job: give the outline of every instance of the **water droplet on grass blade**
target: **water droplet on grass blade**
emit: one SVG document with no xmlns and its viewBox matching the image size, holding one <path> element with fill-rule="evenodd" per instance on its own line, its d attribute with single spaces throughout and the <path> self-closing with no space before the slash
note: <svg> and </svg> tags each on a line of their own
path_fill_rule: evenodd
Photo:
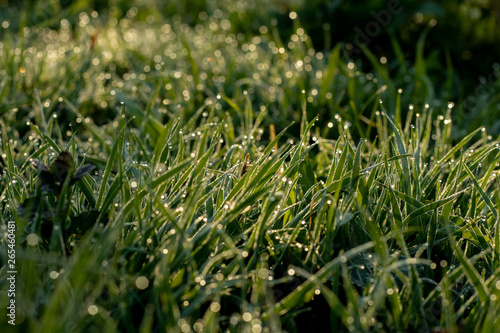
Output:
<svg viewBox="0 0 500 333">
<path fill-rule="evenodd" d="M 149 280 L 144 276 L 140 276 L 136 279 L 135 283 L 137 288 L 143 290 L 147 288 L 149 284 Z"/>
</svg>

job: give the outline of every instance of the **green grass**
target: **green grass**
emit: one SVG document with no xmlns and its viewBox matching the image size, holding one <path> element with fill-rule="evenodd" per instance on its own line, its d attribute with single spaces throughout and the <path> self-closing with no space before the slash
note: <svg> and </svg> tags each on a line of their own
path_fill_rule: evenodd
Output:
<svg viewBox="0 0 500 333">
<path fill-rule="evenodd" d="M 375 73 L 364 74 L 342 54 L 340 47 L 323 53 L 314 50 L 307 35 L 297 22 L 297 32 L 290 41 L 281 41 L 274 26 L 262 28 L 259 36 L 235 35 L 227 31 L 231 20 L 209 17 L 204 23 L 192 28 L 176 20 L 149 25 L 132 19 L 119 21 L 88 17 L 90 22 L 72 32 L 63 22 L 59 31 L 34 27 L 19 34 L 4 33 L 0 46 L 0 106 L 2 133 L 1 224 L 16 221 L 16 296 L 18 325 L 10 330 L 41 332 L 202 332 L 263 332 L 326 331 L 387 332 L 440 330 L 494 332 L 500 309 L 500 250 L 498 165 L 500 158 L 498 143 L 482 128 L 466 133 L 466 127 L 453 127 L 455 108 L 426 105 L 426 97 L 413 81 L 399 94 L 386 68 L 378 63 Z M 7 280 L 2 278 L 0 322 L 6 324 Z M 2 277 L 6 275 L 8 242 L 6 228 L 1 240 Z M 35 159 L 49 166 L 47 170 L 30 166 Z M 61 150 L 70 152 L 75 165 L 64 159 Z"/>
</svg>

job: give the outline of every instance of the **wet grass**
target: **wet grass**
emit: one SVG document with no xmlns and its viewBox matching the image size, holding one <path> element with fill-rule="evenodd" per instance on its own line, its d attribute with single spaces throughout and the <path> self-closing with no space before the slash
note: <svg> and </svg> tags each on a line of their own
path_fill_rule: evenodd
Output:
<svg viewBox="0 0 500 333">
<path fill-rule="evenodd" d="M 275 26 L 261 27 L 259 36 L 235 35 L 229 32 L 231 21 L 226 17 L 209 17 L 193 28 L 176 20 L 149 24 L 129 18 L 118 22 L 82 13 L 80 26 L 72 30 L 64 20 L 59 30 L 24 28 L 18 34 L 4 33 L 0 49 L 1 168 L 2 276 L 7 275 L 7 220 L 16 222 L 16 282 L 17 326 L 8 328 L 21 331 L 226 332 L 335 331 L 377 332 L 422 331 L 495 331 L 500 295 L 500 251 L 498 162 L 500 158 L 498 143 L 481 127 L 473 131 L 453 124 L 457 106 L 447 102 L 426 103 L 431 87 L 423 94 L 411 79 L 407 86 L 397 85 L 380 63 L 373 73 L 361 73 L 337 46 L 330 52 L 316 52 L 299 23 L 290 41 L 280 41 Z M 0 321 L 6 325 L 7 294 L 2 291 Z"/>
</svg>

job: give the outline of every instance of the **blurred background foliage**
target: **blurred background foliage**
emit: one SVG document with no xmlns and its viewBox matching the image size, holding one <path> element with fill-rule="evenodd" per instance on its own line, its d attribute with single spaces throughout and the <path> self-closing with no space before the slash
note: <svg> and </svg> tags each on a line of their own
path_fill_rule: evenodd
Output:
<svg viewBox="0 0 500 333">
<path fill-rule="evenodd" d="M 207 16 L 230 20 L 229 32 L 248 40 L 259 33 L 261 26 L 274 27 L 275 38 L 282 39 L 284 46 L 299 26 L 309 35 L 314 49 L 328 53 L 336 44 L 342 44 L 342 57 L 356 64 L 356 69 L 365 72 L 374 72 L 392 80 L 387 93 L 394 97 L 398 88 L 412 92 L 403 96 L 403 103 L 428 103 L 437 107 L 445 107 L 449 101 L 454 101 L 460 111 L 458 121 L 468 131 L 485 123 L 485 119 L 496 117 L 500 101 L 499 66 L 500 52 L 500 2 L 495 0 L 431 0 L 423 1 L 401 0 L 373 0 L 357 1 L 335 0 L 282 0 L 274 1 L 256 0 L 252 1 L 236 0 L 175 0 L 59 0 L 37 1 L 0 0 L 0 21 L 9 20 L 8 30 L 15 32 L 21 28 L 33 26 L 59 29 L 61 20 L 65 18 L 73 28 L 82 21 L 82 12 L 98 11 L 99 16 L 118 21 L 131 19 L 150 23 L 177 20 L 193 27 L 203 23 Z M 493 133 L 500 133 L 500 123 L 491 123 Z M 397 14 L 384 15 L 392 7 L 397 8 Z M 360 43 L 366 43 L 367 51 L 359 52 Z M 373 27 L 380 30 L 372 34 L 368 33 Z M 394 109 L 395 105 L 388 105 L 388 109 Z M 0 32 L 0 38 L 4 32 L 5 27 Z M 385 19 L 382 23 L 377 17 Z M 290 18 L 296 14 L 296 19 Z"/>
<path fill-rule="evenodd" d="M 281 37 L 285 40 L 293 33 L 294 25 L 288 14 L 293 11 L 297 13 L 301 25 L 312 38 L 314 46 L 318 49 L 329 49 L 337 43 L 353 43 L 356 37 L 356 27 L 364 31 L 368 23 L 376 20 L 375 16 L 382 11 L 387 11 L 389 6 L 394 5 L 402 10 L 396 15 L 391 15 L 388 20 L 388 24 L 381 27 L 381 32 L 369 40 L 368 47 L 377 54 L 387 56 L 394 55 L 394 46 L 390 39 L 395 38 L 399 43 L 406 59 L 411 61 L 415 53 L 416 42 L 430 21 L 435 19 L 437 23 L 427 37 L 426 47 L 429 57 L 436 57 L 436 67 L 445 62 L 446 52 L 449 51 L 453 65 L 463 78 L 475 80 L 479 74 L 487 75 L 500 56 L 500 49 L 497 45 L 500 40 L 500 2 L 495 0 L 371 0 L 357 1 L 335 0 L 281 0 L 275 1 L 255 0 L 251 1 L 239 0 L 235 1 L 223 0 L 131 0 L 59 0 L 37 1 L 0 0 L 0 20 L 8 19 L 11 23 L 11 29 L 16 29 L 20 24 L 57 27 L 61 19 L 66 18 L 75 25 L 78 21 L 78 14 L 82 11 L 96 11 L 110 14 L 117 19 L 126 17 L 132 7 L 137 8 L 137 19 L 144 20 L 152 16 L 157 20 L 176 17 L 185 23 L 192 25 L 200 23 L 200 12 L 206 12 L 209 16 L 221 11 L 228 11 L 234 33 L 257 34 L 260 26 L 267 25 L 271 22 L 278 25 Z"/>
</svg>

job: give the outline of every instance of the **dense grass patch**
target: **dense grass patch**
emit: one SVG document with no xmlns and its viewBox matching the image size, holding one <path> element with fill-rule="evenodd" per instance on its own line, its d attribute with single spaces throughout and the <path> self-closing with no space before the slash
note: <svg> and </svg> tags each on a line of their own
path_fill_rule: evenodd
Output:
<svg viewBox="0 0 500 333">
<path fill-rule="evenodd" d="M 345 60 L 339 47 L 330 52 L 315 52 L 305 31 L 298 24 L 290 41 L 281 41 L 274 26 L 261 27 L 259 36 L 237 35 L 228 32 L 231 21 L 224 17 L 208 17 L 194 28 L 177 21 L 150 25 L 129 18 L 115 22 L 81 14 L 82 26 L 73 30 L 62 20 L 60 29 L 23 29 L 21 34 L 5 34 L 0 49 L 0 105 L 2 132 L 1 221 L 16 221 L 17 315 L 19 331 L 200 332 L 236 332 L 325 331 L 429 331 L 436 329 L 494 332 L 499 310 L 500 282 L 500 230 L 498 224 L 498 145 L 482 126 L 472 131 L 454 124 L 456 106 L 446 100 L 434 105 L 433 87 L 396 79 L 366 51 L 377 71 L 363 74 L 354 62 Z M 2 264 L 7 262 L 7 233 L 2 234 Z M 6 294 L 2 294 L 1 323 L 5 323 Z M 414 78 L 420 81 L 425 73 L 417 72 Z"/>
</svg>

